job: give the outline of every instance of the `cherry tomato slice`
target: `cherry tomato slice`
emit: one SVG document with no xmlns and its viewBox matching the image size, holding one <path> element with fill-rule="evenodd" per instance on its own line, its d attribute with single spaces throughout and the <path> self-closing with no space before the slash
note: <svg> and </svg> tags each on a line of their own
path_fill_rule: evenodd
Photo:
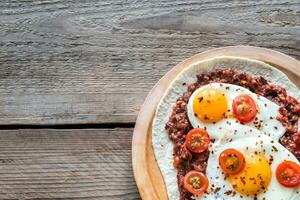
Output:
<svg viewBox="0 0 300 200">
<path fill-rule="evenodd" d="M 233 113 L 234 115 L 240 122 L 245 123 L 252 121 L 255 117 L 257 113 L 257 110 L 256 105 L 254 101 L 250 96 L 246 95 L 238 95 L 240 96 L 235 97 L 232 104 Z"/>
<path fill-rule="evenodd" d="M 288 187 L 295 187 L 299 185 L 300 185 L 300 167 L 297 163 L 290 161 L 285 161 L 283 162 L 277 166 L 276 173 L 276 177 L 278 182 L 282 185 Z"/>
<path fill-rule="evenodd" d="M 198 172 L 198 171 L 193 170 L 191 171 L 185 175 L 184 180 L 184 185 L 185 189 L 191 193 L 196 196 L 200 196 L 201 195 L 207 190 L 209 183 L 208 179 L 202 172 Z"/>
<path fill-rule="evenodd" d="M 188 132 L 187 137 L 186 135 L 186 140 L 185 144 L 187 148 L 191 151 L 195 153 L 199 153 L 203 152 L 208 149 L 208 147 L 210 143 L 210 139 L 208 135 L 207 131 L 204 130 L 199 128 L 195 128 Z"/>
<path fill-rule="evenodd" d="M 230 174 L 236 174 L 243 170 L 245 166 L 245 159 L 242 153 L 237 150 L 233 149 L 234 148 L 230 148 L 225 150 L 220 154 L 219 159 L 219 164 L 221 168 L 225 173 Z"/>
</svg>

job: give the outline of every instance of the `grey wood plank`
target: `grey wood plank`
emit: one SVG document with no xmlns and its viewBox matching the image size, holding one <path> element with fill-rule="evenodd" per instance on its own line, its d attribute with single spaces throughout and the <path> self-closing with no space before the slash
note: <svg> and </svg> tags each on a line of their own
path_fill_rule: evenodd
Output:
<svg viewBox="0 0 300 200">
<path fill-rule="evenodd" d="M 140 199 L 133 176 L 131 161 L 131 144 L 132 128 L 124 129 L 103 129 L 99 130 L 93 129 L 60 130 L 50 129 L 5 130 L 0 130 L 0 199 L 16 199 L 20 200 L 27 199 L 80 199 L 84 200 L 91 199 Z"/>
<path fill-rule="evenodd" d="M 206 0 L 138 1 L 130 0 L 126 1 L 114 0 L 98 1 L 94 0 L 88 1 L 38 1 L 5 1 L 0 1 L 0 124 L 68 124 L 91 123 L 130 123 L 134 122 L 140 106 L 149 90 L 170 68 L 184 59 L 202 51 L 216 47 L 232 45 L 249 45 L 265 47 L 280 51 L 300 60 L 300 2 L 296 0 L 292 1 L 210 1 Z"/>
</svg>

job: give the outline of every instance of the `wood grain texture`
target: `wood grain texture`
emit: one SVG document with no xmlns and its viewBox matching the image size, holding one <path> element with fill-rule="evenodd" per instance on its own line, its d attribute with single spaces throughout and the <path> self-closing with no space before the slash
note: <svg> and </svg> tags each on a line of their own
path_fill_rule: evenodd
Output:
<svg viewBox="0 0 300 200">
<path fill-rule="evenodd" d="M 133 199 L 140 199 L 132 173 L 131 160 L 131 145 L 132 128 L 126 129 L 106 129 L 98 130 L 94 129 L 82 130 L 56 130 L 54 129 L 0 130 L 0 199 L 12 200 L 39 199 L 78 199 L 82 200 L 93 199 L 122 199 L 126 200 Z"/>
<path fill-rule="evenodd" d="M 95 1 L 64 1 L 56 0 L 42 1 L 38 0 L 16 1 L 5 1 L 0 1 L 0 124 L 69 124 L 92 123 L 133 123 L 141 105 L 148 91 L 169 69 L 184 59 L 202 51 L 216 47 L 232 45 L 249 45 L 266 47 L 283 52 L 300 60 L 300 2 L 296 0 L 292 1 L 211 1 L 181 0 L 165 1 L 136 1 L 132 0 L 124 1 L 115 0 Z"/>
</svg>

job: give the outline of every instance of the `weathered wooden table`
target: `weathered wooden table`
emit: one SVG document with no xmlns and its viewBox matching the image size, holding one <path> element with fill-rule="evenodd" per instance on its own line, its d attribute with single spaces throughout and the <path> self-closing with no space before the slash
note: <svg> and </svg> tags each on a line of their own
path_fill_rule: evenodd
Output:
<svg viewBox="0 0 300 200">
<path fill-rule="evenodd" d="M 140 106 L 151 87 L 173 66 L 182 60 L 199 52 L 216 47 L 232 45 L 249 45 L 265 47 L 280 51 L 300 60 L 300 1 L 201 1 L 196 0 L 186 1 L 120 1 L 116 0 L 86 1 L 34 0 L 20 1 L 0 0 L 0 6 L 0 199 L 140 199 L 133 176 L 131 164 L 131 140 L 134 123 Z"/>
</svg>

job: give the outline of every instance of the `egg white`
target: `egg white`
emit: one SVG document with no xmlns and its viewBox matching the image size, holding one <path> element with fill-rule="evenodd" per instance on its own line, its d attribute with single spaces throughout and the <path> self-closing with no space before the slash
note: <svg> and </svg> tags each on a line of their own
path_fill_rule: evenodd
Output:
<svg viewBox="0 0 300 200">
<path fill-rule="evenodd" d="M 300 186 L 293 188 L 288 188 L 279 184 L 275 176 L 277 166 L 282 162 L 286 160 L 293 161 L 300 164 L 296 157 L 292 154 L 284 147 L 279 143 L 267 136 L 262 134 L 256 129 L 239 124 L 235 124 L 236 131 L 228 127 L 223 128 L 222 132 L 224 132 L 223 137 L 214 143 L 209 148 L 210 154 L 206 171 L 206 174 L 209 180 L 209 188 L 204 196 L 195 198 L 198 200 L 202 199 L 211 200 L 249 200 L 253 200 L 253 197 L 248 197 L 237 192 L 234 196 L 230 195 L 225 195 L 226 191 L 234 191 L 234 189 L 228 181 L 224 179 L 224 175 L 219 167 L 218 160 L 220 153 L 224 150 L 230 148 L 234 148 L 240 151 L 244 154 L 249 154 L 256 151 L 261 152 L 265 149 L 265 155 L 268 160 L 273 155 L 273 161 L 271 165 L 272 175 L 271 181 L 265 193 L 258 194 L 257 199 L 260 200 L 266 199 L 267 200 L 300 200 Z M 215 188 L 219 187 L 220 189 L 217 193 L 213 193 L 212 186 Z M 274 146 L 278 150 L 274 151 Z"/>
<path fill-rule="evenodd" d="M 250 126 L 259 130 L 264 134 L 269 136 L 278 141 L 281 136 L 285 133 L 285 129 L 281 123 L 275 118 L 279 113 L 279 106 L 273 102 L 262 96 L 260 96 L 243 87 L 231 84 L 219 83 L 212 83 L 199 88 L 190 96 L 187 107 L 187 112 L 189 120 L 191 124 L 194 128 L 203 128 L 207 130 L 212 138 L 215 139 L 222 138 L 222 134 L 220 132 L 220 128 L 226 126 L 230 126 L 234 128 L 233 124 L 237 124 L 233 122 L 239 122 L 234 118 L 225 118 L 215 123 L 205 123 L 199 120 L 195 115 L 193 109 L 193 103 L 196 96 L 200 91 L 210 88 L 216 89 L 225 95 L 228 102 L 228 109 L 231 114 L 232 112 L 232 103 L 234 98 L 242 94 L 246 94 L 252 97 L 256 104 L 258 111 L 256 117 L 258 118 L 244 125 Z M 260 126 L 257 125 L 258 122 Z"/>
</svg>

